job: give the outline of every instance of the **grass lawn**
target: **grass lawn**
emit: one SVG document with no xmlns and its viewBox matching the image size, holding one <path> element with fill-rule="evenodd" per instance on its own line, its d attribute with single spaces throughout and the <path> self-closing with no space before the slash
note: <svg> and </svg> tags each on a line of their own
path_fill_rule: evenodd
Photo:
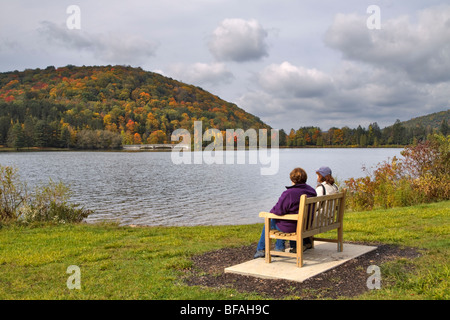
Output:
<svg viewBox="0 0 450 320">
<path fill-rule="evenodd" d="M 264 299 L 256 293 L 239 293 L 232 289 L 216 289 L 186 286 L 182 280 L 183 271 L 191 266 L 190 256 L 225 247 L 248 245 L 257 242 L 263 224 L 230 226 L 173 227 L 150 227 L 140 228 L 124 227 L 112 224 L 92 224 L 46 225 L 23 226 L 14 224 L 0 226 L 0 299 L 240 299 Z M 423 256 L 413 260 L 400 259 L 381 266 L 382 290 L 373 290 L 357 298 L 364 299 L 449 299 L 450 201 L 419 206 L 362 212 L 348 212 L 345 217 L 344 240 L 350 241 L 394 244 L 419 248 Z M 81 274 L 81 290 L 67 288 L 67 281 L 72 274 L 67 274 L 67 268 L 72 265 L 79 266 Z"/>
</svg>

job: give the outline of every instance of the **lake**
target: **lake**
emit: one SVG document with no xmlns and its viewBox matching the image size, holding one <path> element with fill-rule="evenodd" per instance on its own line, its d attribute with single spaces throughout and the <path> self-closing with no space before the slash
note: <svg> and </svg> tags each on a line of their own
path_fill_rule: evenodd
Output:
<svg viewBox="0 0 450 320">
<path fill-rule="evenodd" d="M 316 187 L 316 177 L 315 170 L 324 165 L 331 167 L 334 176 L 341 182 L 348 178 L 366 176 L 361 167 L 372 168 L 381 162 L 400 155 L 401 149 L 386 148 L 358 149 L 347 148 L 337 149 L 319 148 L 321 149 L 279 149 L 279 171 L 273 175 L 261 175 L 261 164 L 221 164 L 174 164 L 171 158 L 171 152 L 99 152 L 77 151 L 55 152 L 8 152 L 0 153 L 0 164 L 13 166 L 19 169 L 21 180 L 26 181 L 30 188 L 40 183 L 47 183 L 50 177 L 55 182 L 61 181 L 70 186 L 73 196 L 70 200 L 96 212 L 86 220 L 90 222 L 109 220 L 118 221 L 122 224 L 179 226 L 196 225 L 220 225 L 262 223 L 262 219 L 257 216 L 260 211 L 269 211 L 277 201 L 286 186 L 290 185 L 289 174 L 294 167 L 303 167 L 308 175 L 308 184 Z"/>
</svg>

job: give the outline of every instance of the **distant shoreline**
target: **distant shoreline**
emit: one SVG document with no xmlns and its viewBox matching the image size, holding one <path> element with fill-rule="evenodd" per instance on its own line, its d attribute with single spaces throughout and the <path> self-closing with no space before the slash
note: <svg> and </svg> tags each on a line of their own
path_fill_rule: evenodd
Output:
<svg viewBox="0 0 450 320">
<path fill-rule="evenodd" d="M 172 149 L 158 149 L 154 150 L 150 149 L 128 150 L 122 148 L 120 149 L 89 149 L 67 148 L 38 147 L 22 148 L 18 149 L 10 147 L 0 147 L 0 152 L 71 152 L 78 151 L 105 152 L 172 152 Z M 370 146 L 363 147 L 355 145 L 345 146 L 334 146 L 280 146 L 279 149 L 339 149 L 343 148 L 348 149 L 386 149 L 403 148 L 407 145 L 392 145 Z M 244 150 L 250 150 L 248 147 Z M 233 150 L 237 150 L 236 148 Z"/>
</svg>

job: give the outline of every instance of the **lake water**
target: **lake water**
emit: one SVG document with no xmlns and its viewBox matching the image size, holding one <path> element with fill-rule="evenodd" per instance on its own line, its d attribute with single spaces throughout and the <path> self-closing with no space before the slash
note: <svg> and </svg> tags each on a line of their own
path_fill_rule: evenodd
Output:
<svg viewBox="0 0 450 320">
<path fill-rule="evenodd" d="M 174 164 L 171 158 L 171 152 L 28 152 L 0 153 L 0 164 L 13 166 L 19 169 L 19 176 L 31 187 L 41 183 L 47 183 L 50 177 L 55 182 L 61 181 L 68 185 L 73 193 L 72 201 L 96 212 L 87 219 L 88 223 L 103 220 L 116 220 L 122 224 L 179 226 L 180 225 L 220 225 L 262 223 L 262 219 L 258 217 L 258 212 L 271 210 L 286 186 L 290 185 L 289 174 L 294 167 L 303 167 L 308 174 L 308 184 L 316 187 L 316 177 L 315 170 L 324 165 L 331 167 L 336 178 L 343 182 L 346 178 L 366 176 L 361 167 L 374 167 L 380 162 L 400 156 L 401 149 L 346 149 L 279 149 L 279 169 L 276 175 L 260 175 L 261 164 L 207 164 Z"/>
</svg>

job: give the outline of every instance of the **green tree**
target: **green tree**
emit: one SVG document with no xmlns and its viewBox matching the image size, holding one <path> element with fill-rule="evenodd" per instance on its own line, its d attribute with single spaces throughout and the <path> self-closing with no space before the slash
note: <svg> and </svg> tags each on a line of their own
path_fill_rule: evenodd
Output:
<svg viewBox="0 0 450 320">
<path fill-rule="evenodd" d="M 359 145 L 361 147 L 366 147 L 367 145 L 367 138 L 365 134 L 363 134 L 360 136 Z"/>
<path fill-rule="evenodd" d="M 12 127 L 9 133 L 8 138 L 8 146 L 12 147 L 17 149 L 25 147 L 25 134 L 22 125 L 18 122 L 16 122 Z"/>
<path fill-rule="evenodd" d="M 25 122 L 23 126 L 24 136 L 24 143 L 26 147 L 30 147 L 34 146 L 34 127 L 33 118 L 29 117 L 25 119 Z"/>
<path fill-rule="evenodd" d="M 60 137 L 61 146 L 65 148 L 70 148 L 71 144 L 71 134 L 69 129 L 67 126 L 63 126 L 61 130 Z"/>
<path fill-rule="evenodd" d="M 35 146 L 40 147 L 46 147 L 50 146 L 51 140 L 51 135 L 52 131 L 49 125 L 43 120 L 39 120 L 36 124 L 35 126 L 34 135 Z"/>
<path fill-rule="evenodd" d="M 443 119 L 445 120 L 442 120 L 442 122 L 440 126 L 440 131 L 445 137 L 448 133 L 449 135 L 449 129 L 447 120 Z"/>
<path fill-rule="evenodd" d="M 393 126 L 392 135 L 392 143 L 395 144 L 403 144 L 406 137 L 405 135 L 406 131 L 398 118 Z"/>
<path fill-rule="evenodd" d="M 11 127 L 11 118 L 7 116 L 1 116 L 0 119 L 0 144 L 5 144 L 7 143 L 8 133 Z"/>
<path fill-rule="evenodd" d="M 284 129 L 280 129 L 282 130 L 279 130 L 279 146 L 286 146 L 287 136 L 286 131 L 285 133 Z"/>
</svg>

